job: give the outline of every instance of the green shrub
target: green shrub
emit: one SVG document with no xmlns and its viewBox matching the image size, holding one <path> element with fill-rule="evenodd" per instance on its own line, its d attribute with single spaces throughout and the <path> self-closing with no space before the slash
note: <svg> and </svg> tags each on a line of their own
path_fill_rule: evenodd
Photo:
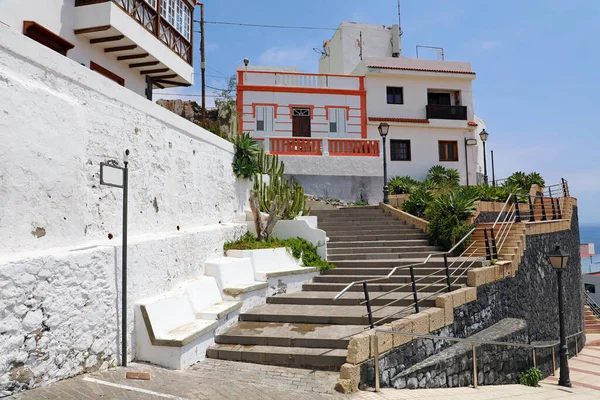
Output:
<svg viewBox="0 0 600 400">
<path fill-rule="evenodd" d="M 259 241 L 252 233 L 247 233 L 237 241 L 230 242 L 226 242 L 224 246 L 224 250 L 248 250 L 267 249 L 284 247 L 288 248 L 293 256 L 298 259 L 302 256 L 302 264 L 305 266 L 316 267 L 320 271 L 335 268 L 334 264 L 322 259 L 317 252 L 317 247 L 313 245 L 304 239 L 300 238 L 280 239 L 274 238 L 264 241 Z"/>
<path fill-rule="evenodd" d="M 471 194 L 458 190 L 447 193 L 441 194 L 429 203 L 425 212 L 425 217 L 429 222 L 429 236 L 432 244 L 441 247 L 445 250 L 449 250 L 469 232 L 474 227 L 464 221 L 476 212 L 475 199 Z M 459 246 L 459 250 L 465 246 Z"/>
<path fill-rule="evenodd" d="M 545 186 L 545 182 L 540 174 L 536 172 L 531 172 L 529 175 L 521 171 L 517 171 L 507 178 L 503 185 L 503 186 L 507 187 L 511 187 L 519 189 L 518 193 L 524 194 L 528 193 L 530 189 L 532 184 L 537 184 L 541 186 Z"/>
<path fill-rule="evenodd" d="M 418 185 L 420 183 L 409 176 L 395 176 L 389 180 L 388 185 L 389 190 L 390 194 L 410 194 Z"/>
<path fill-rule="evenodd" d="M 526 371 L 520 374 L 519 379 L 520 384 L 527 386 L 535 387 L 539 387 L 539 382 L 543 379 L 543 375 L 539 369 L 535 367 L 533 367 Z"/>
<path fill-rule="evenodd" d="M 413 192 L 402 205 L 402 209 L 407 212 L 411 214 L 421 218 L 424 216 L 429 202 L 433 201 L 434 198 L 433 194 L 426 189 L 422 187 L 417 187 Z"/>
<path fill-rule="evenodd" d="M 232 165 L 233 171 L 238 178 L 251 179 L 258 171 L 258 162 L 257 158 L 259 151 L 259 143 L 252 139 L 249 133 L 244 133 L 240 135 L 234 135 L 233 142 L 235 151 Z"/>
<path fill-rule="evenodd" d="M 454 187 L 458 186 L 460 182 L 460 174 L 458 170 L 454 169 L 446 168 L 440 165 L 435 165 L 430 168 L 428 172 L 427 179 L 433 183 L 437 188 L 441 188 Z"/>
</svg>

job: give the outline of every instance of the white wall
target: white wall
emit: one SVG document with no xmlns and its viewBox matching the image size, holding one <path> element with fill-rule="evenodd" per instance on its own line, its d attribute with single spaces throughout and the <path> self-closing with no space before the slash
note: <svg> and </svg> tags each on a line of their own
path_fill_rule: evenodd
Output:
<svg viewBox="0 0 600 400">
<path fill-rule="evenodd" d="M 129 334 L 133 328 L 133 302 L 169 289 L 179 282 L 202 275 L 205 259 L 222 254 L 223 242 L 239 236 L 245 230 L 244 226 L 227 224 L 244 205 L 236 193 L 241 193 L 231 167 L 233 148 L 231 144 L 113 82 L 0 24 L 0 92 L 11 94 L 0 98 L 0 232 L 4 238 L 0 252 L 0 332 L 5 334 L 0 342 L 0 393 L 37 385 L 100 367 L 117 358 L 120 279 L 120 243 L 122 192 L 118 189 L 99 185 L 99 162 L 109 160 L 120 161 L 125 148 L 130 149 L 129 248 Z M 107 238 L 108 232 L 116 235 L 112 241 Z M 21 381 L 14 379 L 20 373 Z"/>
<path fill-rule="evenodd" d="M 403 74 L 386 72 L 381 74 L 369 73 L 366 77 L 365 85 L 367 92 L 367 109 L 369 117 L 409 118 L 426 119 L 426 107 L 428 103 L 428 89 L 441 89 L 461 92 L 461 105 L 466 106 L 468 120 L 474 120 L 472 85 L 471 80 L 467 79 L 429 76 L 413 76 L 409 74 Z M 388 86 L 403 87 L 403 104 L 387 104 L 387 96 L 386 91 Z M 448 123 L 461 124 L 466 128 L 466 121 L 443 121 Z"/>
<path fill-rule="evenodd" d="M 311 136 L 315 138 L 329 137 L 329 126 L 325 106 L 332 106 L 349 107 L 349 119 L 347 119 L 347 135 L 335 135 L 335 137 L 345 137 L 357 139 L 361 138 L 361 107 L 359 95 L 316 94 L 312 93 L 293 93 L 293 88 L 288 92 L 253 92 L 250 86 L 243 93 L 243 131 L 252 133 L 253 137 L 260 138 L 272 136 L 283 137 L 292 137 L 292 122 L 290 105 L 305 105 L 314 106 L 311 122 Z M 273 132 L 256 131 L 256 120 L 253 116 L 253 104 L 261 104 L 265 105 L 278 104 Z"/>
<path fill-rule="evenodd" d="M 351 22 L 342 22 L 334 35 L 325 47 L 328 56 L 322 57 L 319 63 L 319 73 L 350 74 L 361 61 L 361 55 L 360 46 L 362 33 L 362 58 L 371 57 L 392 57 L 392 28 L 375 24 L 367 24 Z"/>
<path fill-rule="evenodd" d="M 600 276 L 598 275 L 588 274 L 584 274 L 582 275 L 583 279 L 583 283 L 595 285 L 596 287 L 596 293 L 589 293 L 589 294 L 592 299 L 596 304 L 600 304 Z"/>
</svg>

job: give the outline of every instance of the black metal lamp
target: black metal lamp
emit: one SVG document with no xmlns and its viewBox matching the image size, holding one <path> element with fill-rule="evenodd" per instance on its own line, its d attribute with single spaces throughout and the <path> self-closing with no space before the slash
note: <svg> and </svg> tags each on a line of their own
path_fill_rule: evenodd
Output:
<svg viewBox="0 0 600 400">
<path fill-rule="evenodd" d="M 483 144 L 483 148 L 484 166 L 484 181 L 485 185 L 488 185 L 487 163 L 486 158 L 486 142 L 489 136 L 489 135 L 485 129 L 483 129 L 479 134 L 481 140 Z"/>
<path fill-rule="evenodd" d="M 386 138 L 389 132 L 389 123 L 381 122 L 378 128 L 379 133 L 383 140 L 383 169 L 384 179 L 383 196 L 383 200 L 384 204 L 389 204 L 389 193 L 387 175 L 387 168 L 386 145 Z"/>
<path fill-rule="evenodd" d="M 569 375 L 568 356 L 568 348 L 566 342 L 566 337 L 564 317 L 563 291 L 562 276 L 563 271 L 567 269 L 569 254 L 563 250 L 557 245 L 554 250 L 548 254 L 549 259 L 552 266 L 557 272 L 558 284 L 559 308 L 560 343 L 559 353 L 560 361 L 560 375 L 558 384 L 561 386 L 570 387 L 572 386 Z"/>
</svg>

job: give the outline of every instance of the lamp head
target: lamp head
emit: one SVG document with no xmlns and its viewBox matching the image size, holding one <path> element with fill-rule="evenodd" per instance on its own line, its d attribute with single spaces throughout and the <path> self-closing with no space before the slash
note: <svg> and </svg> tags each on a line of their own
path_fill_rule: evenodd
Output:
<svg viewBox="0 0 600 400">
<path fill-rule="evenodd" d="M 247 67 L 249 63 L 249 59 L 248 58 L 244 58 L 244 59 L 243 61 L 245 66 Z"/>
<path fill-rule="evenodd" d="M 554 269 L 559 270 L 566 270 L 567 266 L 569 255 L 568 253 L 561 249 L 559 245 L 556 245 L 554 250 L 549 253 L 548 256 L 551 264 Z"/>
<path fill-rule="evenodd" d="M 486 142 L 488 138 L 489 135 L 485 129 L 483 129 L 479 134 L 480 138 L 482 142 Z"/>
<path fill-rule="evenodd" d="M 378 128 L 378 129 L 380 136 L 384 138 L 388 135 L 389 129 L 389 124 L 385 122 L 381 122 Z"/>
</svg>

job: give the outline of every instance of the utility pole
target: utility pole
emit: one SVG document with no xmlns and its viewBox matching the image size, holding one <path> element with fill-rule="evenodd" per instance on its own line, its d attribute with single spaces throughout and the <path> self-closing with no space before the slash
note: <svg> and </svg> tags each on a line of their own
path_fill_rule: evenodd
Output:
<svg viewBox="0 0 600 400">
<path fill-rule="evenodd" d="M 204 15 L 204 4 L 199 2 L 201 13 L 200 25 L 201 41 L 200 47 L 201 57 L 201 68 L 202 90 L 202 120 L 203 124 L 206 124 L 206 115 L 207 117 L 206 108 L 206 92 L 205 75 L 206 71 L 205 52 L 205 45 L 204 22 L 205 24 Z"/>
</svg>

